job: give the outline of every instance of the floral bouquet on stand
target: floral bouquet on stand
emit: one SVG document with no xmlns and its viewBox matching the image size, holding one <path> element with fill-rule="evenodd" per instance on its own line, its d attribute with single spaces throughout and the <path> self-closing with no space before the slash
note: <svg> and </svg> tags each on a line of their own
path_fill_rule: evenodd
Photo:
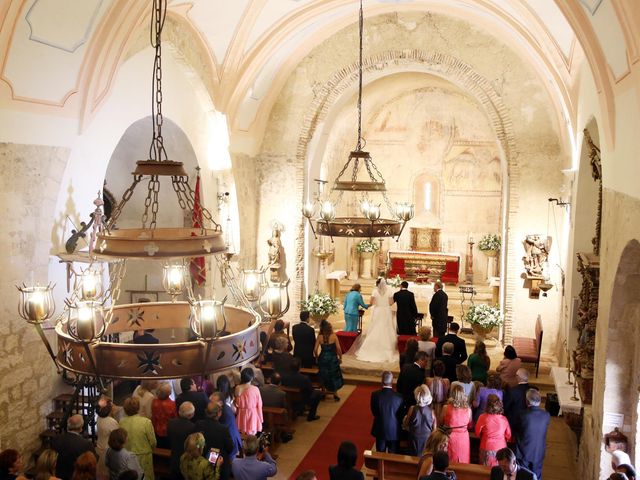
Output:
<svg viewBox="0 0 640 480">
<path fill-rule="evenodd" d="M 365 239 L 361 241 L 356 245 L 356 249 L 358 253 L 373 253 L 379 250 L 379 245 L 373 241 L 368 239 Z"/>
<path fill-rule="evenodd" d="M 309 312 L 311 317 L 318 320 L 324 319 L 338 311 L 338 302 L 326 293 L 315 292 L 315 293 L 309 296 L 308 299 L 301 302 L 301 310 Z"/>
<path fill-rule="evenodd" d="M 478 243 L 478 248 L 483 252 L 491 256 L 489 252 L 496 252 L 500 250 L 501 246 L 501 241 L 500 237 L 496 234 L 485 234 Z"/>
<path fill-rule="evenodd" d="M 503 317 L 500 308 L 484 304 L 471 305 L 465 316 L 465 320 L 469 323 L 476 334 L 483 337 L 492 331 L 496 327 L 503 325 Z"/>
<path fill-rule="evenodd" d="M 399 288 L 403 280 L 402 279 L 400 276 L 401 275 L 396 275 L 394 278 L 387 280 L 387 283 L 391 286 L 395 288 Z"/>
</svg>

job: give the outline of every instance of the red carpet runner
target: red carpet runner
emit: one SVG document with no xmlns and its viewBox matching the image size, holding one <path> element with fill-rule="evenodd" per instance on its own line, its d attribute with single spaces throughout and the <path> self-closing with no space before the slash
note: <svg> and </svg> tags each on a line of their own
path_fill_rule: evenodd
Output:
<svg viewBox="0 0 640 480">
<path fill-rule="evenodd" d="M 358 452 L 358 461 L 356 468 L 361 469 L 363 462 L 363 451 L 372 448 L 374 440 L 370 433 L 372 418 L 370 411 L 370 394 L 379 387 L 358 385 L 341 407 L 321 434 L 296 469 L 290 479 L 295 479 L 298 474 L 309 469 L 316 471 L 318 480 L 324 480 L 329 478 L 328 467 L 337 463 L 337 453 L 340 443 L 346 439 L 356 444 Z"/>
</svg>

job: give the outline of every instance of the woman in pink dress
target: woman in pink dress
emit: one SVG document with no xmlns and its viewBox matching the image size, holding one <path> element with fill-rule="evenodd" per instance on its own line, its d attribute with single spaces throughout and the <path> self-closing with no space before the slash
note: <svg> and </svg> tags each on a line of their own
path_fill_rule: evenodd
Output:
<svg viewBox="0 0 640 480">
<path fill-rule="evenodd" d="M 262 430 L 263 417 L 262 408 L 262 401 L 259 389 L 251 384 L 254 377 L 254 373 L 252 369 L 247 367 L 241 371 L 241 383 L 235 387 L 235 401 L 237 409 L 237 414 L 236 418 L 239 432 L 244 434 L 253 435 Z"/>
<path fill-rule="evenodd" d="M 521 359 L 517 357 L 517 353 L 513 346 L 509 345 L 504 349 L 504 358 L 500 362 L 496 369 L 500 376 L 502 383 L 510 387 L 516 386 L 518 383 L 518 379 L 516 374 L 518 369 L 521 368 Z"/>
<path fill-rule="evenodd" d="M 470 441 L 468 429 L 472 421 L 472 413 L 469 407 L 467 397 L 463 389 L 460 385 L 455 385 L 451 390 L 451 395 L 447 405 L 445 405 L 443 413 L 443 425 L 445 429 L 450 430 L 450 436 L 448 448 L 449 459 L 451 463 L 470 463 Z"/>
<path fill-rule="evenodd" d="M 481 414 L 475 426 L 475 433 L 480 439 L 480 446 L 479 455 L 483 465 L 492 467 L 499 465 L 496 456 L 497 451 L 507 446 L 507 442 L 511 441 L 511 430 L 508 422 L 506 418 L 503 414 L 503 404 L 497 395 L 491 394 L 488 397 L 485 413 Z"/>
</svg>

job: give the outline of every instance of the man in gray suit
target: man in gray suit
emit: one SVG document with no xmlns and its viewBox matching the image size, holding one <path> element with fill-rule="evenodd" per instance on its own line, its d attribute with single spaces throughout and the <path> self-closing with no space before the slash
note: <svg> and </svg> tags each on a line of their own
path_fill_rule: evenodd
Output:
<svg viewBox="0 0 640 480">
<path fill-rule="evenodd" d="M 274 372 L 271 377 L 270 382 L 259 388 L 264 408 L 265 407 L 282 408 L 286 408 L 286 393 L 280 388 L 281 382 L 281 377 L 278 372 Z"/>
</svg>

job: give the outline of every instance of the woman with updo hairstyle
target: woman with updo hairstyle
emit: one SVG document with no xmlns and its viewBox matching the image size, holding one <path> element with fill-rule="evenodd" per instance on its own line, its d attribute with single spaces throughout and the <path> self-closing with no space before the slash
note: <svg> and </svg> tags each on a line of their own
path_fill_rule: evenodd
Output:
<svg viewBox="0 0 640 480">
<path fill-rule="evenodd" d="M 97 472 L 97 459 L 94 453 L 90 451 L 88 451 L 81 454 L 76 460 L 74 466 L 74 471 L 71 480 L 95 480 Z"/>
<path fill-rule="evenodd" d="M 238 430 L 242 433 L 249 435 L 253 435 L 262 430 L 263 417 L 262 406 L 262 399 L 259 389 L 251 383 L 254 378 L 254 374 L 253 369 L 246 367 L 241 370 L 240 384 L 235 387 L 235 400 L 237 411 L 236 419 Z"/>
<path fill-rule="evenodd" d="M 433 365 L 433 376 L 426 379 L 426 383 L 432 395 L 432 409 L 438 422 L 441 424 L 443 408 L 447 400 L 450 386 L 449 380 L 444 377 L 446 370 L 444 363 L 440 360 L 436 360 Z"/>
<path fill-rule="evenodd" d="M 467 398 L 469 405 L 471 406 L 472 401 L 475 396 L 475 385 L 472 380 L 471 371 L 468 366 L 464 365 L 456 365 L 456 374 L 457 380 L 451 383 L 451 388 L 459 384 L 463 389 Z"/>
<path fill-rule="evenodd" d="M 342 351 L 336 335 L 333 331 L 331 323 L 326 320 L 322 320 L 320 324 L 320 331 L 317 337 L 314 349 L 314 354 L 317 359 L 320 380 L 325 389 L 330 392 L 334 392 L 333 396 L 335 401 L 339 401 L 340 399 L 336 392 L 344 385 L 342 373 L 340 366 L 342 355 Z"/>
<path fill-rule="evenodd" d="M 449 437 L 446 433 L 439 429 L 434 429 L 426 441 L 418 467 L 418 478 L 432 474 L 433 468 L 433 455 L 438 452 L 448 452 Z"/>
<path fill-rule="evenodd" d="M 500 375 L 501 380 L 503 384 L 512 387 L 518 384 L 517 372 L 521 367 L 521 359 L 517 357 L 517 353 L 513 346 L 509 345 L 505 347 L 503 360 L 501 360 L 496 370 Z"/>
<path fill-rule="evenodd" d="M 502 402 L 503 398 L 502 382 L 499 375 L 493 374 L 488 377 L 486 386 L 480 387 L 477 391 L 473 402 L 474 414 L 474 421 L 477 421 L 480 415 L 485 412 L 489 395 L 496 395 Z"/>
<path fill-rule="evenodd" d="M 479 340 L 475 345 L 474 352 L 469 357 L 467 363 L 468 366 L 471 371 L 472 380 L 482 382 L 483 384 L 487 382 L 487 373 L 490 367 L 490 358 L 486 351 L 486 346 L 484 342 Z"/>
<path fill-rule="evenodd" d="M 151 418 L 157 440 L 157 446 L 160 448 L 170 448 L 170 442 L 167 436 L 168 421 L 177 417 L 177 410 L 175 401 L 170 398 L 171 392 L 171 385 L 167 382 L 162 382 L 157 389 L 157 398 L 154 398 L 151 405 L 152 416 Z"/>
<path fill-rule="evenodd" d="M 451 395 L 449 400 L 443 411 L 443 425 L 449 432 L 450 437 L 448 451 L 451 463 L 470 463 L 470 439 L 468 429 L 472 422 L 472 413 L 468 403 L 467 395 L 459 384 L 451 388 Z"/>
<path fill-rule="evenodd" d="M 124 472 L 130 470 L 136 471 L 141 477 L 144 473 L 136 455 L 124 448 L 128 437 L 126 430 L 119 428 L 111 432 L 108 442 L 109 447 L 105 456 L 105 464 L 109 472 L 109 476 L 110 480 L 118 480 L 120 475 Z"/>
<path fill-rule="evenodd" d="M 428 357 L 428 363 L 426 369 L 427 372 L 431 372 L 432 367 L 435 356 L 436 344 L 433 340 L 432 333 L 432 328 L 428 326 L 423 326 L 419 328 L 418 333 L 419 338 L 418 345 L 418 349 L 427 353 Z"/>
<path fill-rule="evenodd" d="M 6 449 L 0 453 L 0 480 L 27 480 L 26 477 L 20 474 L 23 467 L 22 458 L 19 452 L 14 449 Z"/>
<path fill-rule="evenodd" d="M 98 458 L 97 473 L 98 480 L 105 480 L 109 478 L 109 473 L 105 464 L 105 455 L 108 448 L 108 440 L 111 432 L 119 427 L 118 421 L 112 416 L 114 407 L 111 398 L 103 395 L 99 398 L 96 410 L 97 415 L 96 428 L 97 437 L 96 444 L 96 453 Z"/>
<path fill-rule="evenodd" d="M 157 442 L 153 426 L 151 420 L 143 416 L 139 415 L 140 403 L 138 397 L 128 397 L 124 402 L 124 409 L 126 416 L 120 420 L 120 426 L 125 429 L 128 435 L 128 439 L 125 446 L 127 450 L 135 454 L 144 471 L 145 476 L 145 480 L 154 480 L 153 457 L 153 450 L 156 446 Z"/>
<path fill-rule="evenodd" d="M 416 354 L 419 349 L 419 345 L 417 340 L 411 337 L 406 343 L 406 347 L 404 352 L 399 355 L 400 370 L 401 372 L 404 365 L 414 363 Z M 424 369 L 428 372 L 430 370 Z"/>
<path fill-rule="evenodd" d="M 49 449 L 45 449 L 38 457 L 36 464 L 35 480 L 61 480 L 55 476 L 58 454 L 55 450 Z"/>
<path fill-rule="evenodd" d="M 483 465 L 492 467 L 499 465 L 496 457 L 497 451 L 507 446 L 507 442 L 511 441 L 511 429 L 509 423 L 504 415 L 503 404 L 498 396 L 491 394 L 488 397 L 485 413 L 481 414 L 475 426 L 475 433 L 480 439 L 480 444 L 479 457 Z"/>
<path fill-rule="evenodd" d="M 428 386 L 423 384 L 414 389 L 414 394 L 416 401 L 416 405 L 410 406 L 405 419 L 405 424 L 409 432 L 409 438 L 411 445 L 411 455 L 420 455 L 424 449 L 425 444 L 432 431 L 437 427 L 437 422 L 431 408 L 432 396 Z"/>
<path fill-rule="evenodd" d="M 215 464 L 211 464 L 208 459 L 203 456 L 203 451 L 205 444 L 205 439 L 202 433 L 198 432 L 189 435 L 184 442 L 184 452 L 180 459 L 180 470 L 185 480 L 218 480 L 220 473 L 218 466 L 222 463 L 222 455 L 219 456 Z M 210 452 L 206 452 L 207 456 Z"/>
</svg>

